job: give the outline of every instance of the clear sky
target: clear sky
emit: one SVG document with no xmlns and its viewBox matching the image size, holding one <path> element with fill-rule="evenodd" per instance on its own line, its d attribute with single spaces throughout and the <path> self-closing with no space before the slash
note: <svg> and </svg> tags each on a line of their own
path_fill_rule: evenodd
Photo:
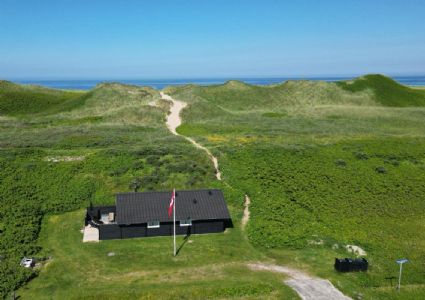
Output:
<svg viewBox="0 0 425 300">
<path fill-rule="evenodd" d="M 425 74 L 425 0 L 254 0 L 90 0 L 0 0 L 0 79 L 125 78 L 171 78 L 216 77 L 354 75 L 368 73 L 383 73 L 391 75 Z"/>
</svg>

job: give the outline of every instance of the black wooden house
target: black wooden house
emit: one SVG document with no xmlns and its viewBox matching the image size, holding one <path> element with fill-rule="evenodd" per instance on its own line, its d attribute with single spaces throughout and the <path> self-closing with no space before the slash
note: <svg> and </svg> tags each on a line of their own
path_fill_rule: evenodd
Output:
<svg viewBox="0 0 425 300">
<path fill-rule="evenodd" d="M 172 193 L 170 192 L 139 192 L 135 193 L 121 193 L 116 195 L 116 206 L 88 207 L 86 217 L 86 224 L 91 224 L 99 229 L 99 240 L 132 238 L 139 237 L 166 236 L 173 234 L 173 216 L 168 217 L 168 209 Z M 196 190 L 176 191 L 175 209 L 176 213 L 176 234 L 193 234 L 214 233 L 223 232 L 227 227 L 231 227 L 232 223 L 222 191 L 215 189 L 209 190 Z"/>
</svg>

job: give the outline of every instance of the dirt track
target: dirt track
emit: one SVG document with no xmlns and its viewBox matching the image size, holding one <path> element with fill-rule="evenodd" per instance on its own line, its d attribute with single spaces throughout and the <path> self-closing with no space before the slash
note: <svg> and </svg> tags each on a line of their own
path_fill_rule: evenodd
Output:
<svg viewBox="0 0 425 300">
<path fill-rule="evenodd" d="M 289 286 L 295 290 L 303 300 L 350 300 L 351 298 L 346 296 L 336 288 L 332 284 L 330 281 L 314 277 L 295 269 L 277 265 L 260 263 L 255 263 L 253 264 L 248 264 L 248 267 L 253 270 L 275 272 L 287 275 L 290 279 L 283 281 Z"/>
<path fill-rule="evenodd" d="M 187 105 L 187 103 L 173 99 L 172 97 L 162 92 L 160 92 L 162 99 L 173 102 L 171 108 L 170 113 L 167 117 L 167 121 L 166 122 L 167 126 L 171 132 L 175 135 L 181 136 L 192 143 L 196 147 L 206 152 L 213 164 L 216 172 L 216 178 L 221 181 L 221 173 L 219 170 L 218 160 L 210 151 L 210 150 L 196 142 L 196 141 L 188 137 L 180 135 L 176 132 L 176 128 L 181 125 L 182 121 L 181 120 L 180 113 Z"/>
</svg>

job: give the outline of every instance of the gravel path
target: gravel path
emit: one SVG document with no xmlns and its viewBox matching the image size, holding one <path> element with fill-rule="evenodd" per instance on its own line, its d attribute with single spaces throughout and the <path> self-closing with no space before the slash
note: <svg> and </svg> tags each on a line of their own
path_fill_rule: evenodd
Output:
<svg viewBox="0 0 425 300">
<path fill-rule="evenodd" d="M 191 138 L 181 135 L 176 132 L 176 128 L 181 125 L 182 121 L 180 116 L 180 112 L 187 106 L 187 103 L 173 99 L 172 97 L 162 92 L 160 92 L 162 99 L 167 100 L 172 102 L 172 107 L 171 105 L 170 113 L 167 117 L 166 125 L 171 132 L 175 135 L 181 136 L 193 144 L 197 148 L 202 150 L 206 152 L 208 156 L 213 163 L 216 173 L 216 178 L 221 181 L 221 173 L 219 170 L 218 160 L 210 151 L 210 150 L 195 141 Z"/>
<path fill-rule="evenodd" d="M 336 288 L 332 284 L 330 281 L 314 277 L 311 276 L 301 271 L 287 267 L 270 264 L 258 263 L 248 264 L 248 267 L 253 270 L 277 272 L 286 275 L 290 278 L 284 281 L 287 285 L 294 289 L 303 300 L 351 300 L 351 298 L 346 296 Z"/>
</svg>

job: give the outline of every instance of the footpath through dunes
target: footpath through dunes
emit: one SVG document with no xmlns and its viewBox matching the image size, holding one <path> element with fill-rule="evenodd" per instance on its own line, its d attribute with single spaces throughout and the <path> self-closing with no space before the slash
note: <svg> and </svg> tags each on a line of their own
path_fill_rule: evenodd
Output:
<svg viewBox="0 0 425 300">
<path fill-rule="evenodd" d="M 177 133 L 176 128 L 181 125 L 182 121 L 181 120 L 180 113 L 187 105 L 187 103 L 173 99 L 172 97 L 160 91 L 161 97 L 164 100 L 171 101 L 172 103 L 169 114 L 166 122 L 167 126 L 171 132 L 175 135 L 181 136 L 192 143 L 196 147 L 206 152 L 213 164 L 216 172 L 216 176 L 217 180 L 221 181 L 221 173 L 219 169 L 218 160 L 211 152 L 210 150 L 205 147 L 201 145 L 191 138 L 181 135 Z"/>
<path fill-rule="evenodd" d="M 256 271 L 269 271 L 283 274 L 289 277 L 289 279 L 284 281 L 287 285 L 297 292 L 301 299 L 306 300 L 351 300 L 336 288 L 334 287 L 330 281 L 310 276 L 303 272 L 289 267 L 258 262 L 256 263 L 248 263 L 246 267 Z M 169 115 L 168 114 L 166 124 L 170 131 L 175 135 L 181 136 L 192 143 L 196 147 L 206 152 L 213 163 L 216 170 L 216 178 L 221 181 L 221 174 L 219 170 L 218 161 L 216 157 L 205 147 L 188 137 L 180 135 L 176 132 L 176 128 L 182 124 L 180 113 L 187 105 L 187 103 L 173 99 L 172 97 L 162 92 L 161 93 L 161 98 L 172 102 Z M 242 230 L 245 228 L 249 220 L 250 211 L 249 213 L 250 198 L 246 194 L 244 205 L 244 214 L 241 222 Z"/>
</svg>

